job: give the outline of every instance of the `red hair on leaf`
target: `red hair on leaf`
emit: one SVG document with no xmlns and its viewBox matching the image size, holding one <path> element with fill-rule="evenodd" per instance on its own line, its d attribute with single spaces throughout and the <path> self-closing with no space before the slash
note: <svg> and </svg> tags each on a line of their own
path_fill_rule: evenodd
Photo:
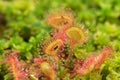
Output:
<svg viewBox="0 0 120 80">
<path fill-rule="evenodd" d="M 10 70 L 13 74 L 13 76 L 15 80 L 26 80 L 27 79 L 27 75 L 26 72 L 23 71 L 24 67 L 23 69 L 23 64 L 18 60 L 18 56 L 17 56 L 16 52 L 12 53 L 9 53 L 11 54 L 7 57 L 6 62 L 10 68 Z"/>
<path fill-rule="evenodd" d="M 83 76 L 89 73 L 94 69 L 100 69 L 100 68 L 103 63 L 109 56 L 113 51 L 112 50 L 110 47 L 107 47 L 103 49 L 100 53 L 101 54 L 93 55 L 89 56 L 91 57 L 87 57 L 89 58 L 85 60 L 81 66 L 77 66 L 77 69 L 75 69 L 75 73 L 80 74 L 82 76 Z"/>
</svg>

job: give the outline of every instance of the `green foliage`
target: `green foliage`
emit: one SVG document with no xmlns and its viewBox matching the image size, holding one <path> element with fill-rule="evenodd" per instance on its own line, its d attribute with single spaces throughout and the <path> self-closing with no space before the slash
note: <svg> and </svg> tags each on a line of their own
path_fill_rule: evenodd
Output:
<svg viewBox="0 0 120 80">
<path fill-rule="evenodd" d="M 111 80 L 115 79 L 113 80 L 119 80 L 120 78 L 120 70 L 119 72 L 120 66 L 120 61 L 119 63 L 120 57 L 119 58 L 120 54 L 119 53 L 115 53 L 115 56 L 114 54 L 113 59 L 111 59 L 105 62 L 105 64 L 104 64 L 102 72 L 107 74 L 102 76 L 105 76 L 103 77 L 104 79 L 106 75 L 106 79 Z M 111 62 L 112 60 L 112 64 Z"/>
</svg>

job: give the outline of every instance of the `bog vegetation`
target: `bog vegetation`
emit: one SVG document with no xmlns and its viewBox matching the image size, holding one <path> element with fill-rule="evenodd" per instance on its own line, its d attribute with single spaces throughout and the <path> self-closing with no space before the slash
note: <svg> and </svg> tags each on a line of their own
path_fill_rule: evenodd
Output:
<svg viewBox="0 0 120 80">
<path fill-rule="evenodd" d="M 120 1 L 118 0 L 78 0 L 74 1 L 70 0 L 30 0 L 1 0 L 0 3 L 0 80 L 119 80 L 120 78 L 120 32 Z"/>
</svg>

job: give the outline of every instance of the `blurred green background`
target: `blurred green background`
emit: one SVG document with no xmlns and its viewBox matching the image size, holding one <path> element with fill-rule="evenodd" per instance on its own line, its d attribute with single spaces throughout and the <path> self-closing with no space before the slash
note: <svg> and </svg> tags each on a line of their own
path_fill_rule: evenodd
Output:
<svg viewBox="0 0 120 80">
<path fill-rule="evenodd" d="M 51 32 L 52 32 L 52 27 L 48 26 L 46 21 L 45 20 L 46 16 L 49 11 L 53 9 L 66 8 L 70 8 L 74 11 L 75 15 L 75 17 L 77 20 L 79 24 L 81 24 L 85 26 L 85 28 L 89 30 L 89 40 L 85 46 L 79 47 L 74 51 L 74 55 L 80 60 L 83 55 L 84 57 L 84 53 L 87 53 L 102 49 L 104 47 L 109 45 L 110 47 L 111 45 L 114 50 L 114 56 L 109 60 L 105 62 L 102 68 L 102 72 L 97 74 L 95 73 L 91 73 L 91 76 L 82 78 L 78 76 L 74 79 L 72 80 L 106 80 L 107 77 L 107 80 L 120 80 L 120 0 L 0 0 L 0 60 L 1 64 L 3 59 L 4 61 L 4 59 L 3 55 L 8 53 L 9 52 L 5 50 L 7 49 L 12 50 L 19 50 L 21 55 L 22 59 L 28 61 L 32 59 L 34 57 L 38 56 L 38 51 L 37 53 L 38 45 L 39 44 L 41 44 L 43 39 Z M 0 65 L 0 80 L 8 80 L 9 75 L 4 65 Z M 68 75 L 66 74 L 66 78 L 61 80 L 70 80 Z M 61 73 L 62 71 L 62 67 L 60 71 Z M 65 72 L 64 70 L 63 73 Z"/>
</svg>

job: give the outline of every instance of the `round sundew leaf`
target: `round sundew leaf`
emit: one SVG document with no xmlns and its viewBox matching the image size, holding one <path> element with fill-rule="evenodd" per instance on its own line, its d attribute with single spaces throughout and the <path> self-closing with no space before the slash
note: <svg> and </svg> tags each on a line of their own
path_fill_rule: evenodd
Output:
<svg viewBox="0 0 120 80">
<path fill-rule="evenodd" d="M 57 29 L 58 29 L 63 26 L 68 25 L 72 25 L 73 23 L 74 16 L 71 10 L 67 9 L 61 9 L 56 11 L 52 11 L 48 14 L 47 18 L 48 24 L 52 26 Z"/>
<path fill-rule="evenodd" d="M 86 41 L 87 37 L 85 32 L 86 31 L 77 27 L 72 27 L 70 28 L 66 31 L 67 36 L 74 42 L 80 44 L 84 43 Z"/>
<path fill-rule="evenodd" d="M 60 48 L 64 45 L 63 44 L 62 40 L 58 39 L 48 44 L 47 47 L 44 48 L 44 52 L 49 55 L 56 55 L 59 50 L 60 49 L 62 49 Z"/>
<path fill-rule="evenodd" d="M 45 62 L 41 63 L 40 67 L 41 65 L 41 70 L 45 75 L 45 76 L 49 78 L 49 80 L 55 80 L 56 76 L 54 69 L 53 69 L 49 63 Z"/>
</svg>

